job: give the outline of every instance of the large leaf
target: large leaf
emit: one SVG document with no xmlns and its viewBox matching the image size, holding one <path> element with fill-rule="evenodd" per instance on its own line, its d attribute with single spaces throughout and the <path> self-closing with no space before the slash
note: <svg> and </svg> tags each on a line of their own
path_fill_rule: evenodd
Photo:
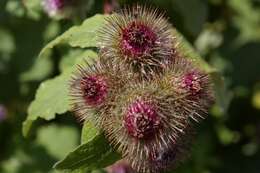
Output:
<svg viewBox="0 0 260 173">
<path fill-rule="evenodd" d="M 73 151 L 66 156 L 63 160 L 57 163 L 54 167 L 59 170 L 76 170 L 81 169 L 94 170 L 96 169 L 105 167 L 111 164 L 120 159 L 120 156 L 112 150 L 112 149 L 107 142 L 107 141 L 102 133 L 99 133 L 90 141 L 86 143 L 81 145 Z"/>
<path fill-rule="evenodd" d="M 83 173 L 90 172 L 93 170 L 103 168 L 111 164 L 120 159 L 120 156 L 112 150 L 104 136 L 100 130 L 96 128 L 92 122 L 88 121 L 89 122 L 85 122 L 82 131 L 81 141 L 82 145 L 81 145 L 76 149 L 67 155 L 64 159 L 57 163 L 54 167 L 59 170 L 67 170 L 64 172 L 73 173 Z"/>
<path fill-rule="evenodd" d="M 92 60 L 97 58 L 97 53 L 93 51 L 89 50 L 85 51 L 81 49 L 74 49 L 70 51 L 67 54 L 62 57 L 62 59 L 59 64 L 59 68 L 61 72 L 63 72 L 69 69 L 76 64 L 81 64 L 83 59 L 87 60 L 91 60 L 89 61 L 90 65 L 93 61 Z"/>
<path fill-rule="evenodd" d="M 97 32 L 99 28 L 103 25 L 104 20 L 104 16 L 102 15 L 96 15 L 92 17 L 87 19 L 79 26 L 75 26 L 71 28 L 60 36 L 55 39 L 45 46 L 40 53 L 40 57 L 42 56 L 56 46 L 61 45 L 68 45 L 72 47 L 86 48 L 91 47 L 96 47 L 97 43 Z"/>
<path fill-rule="evenodd" d="M 23 133 L 26 137 L 28 133 L 33 122 L 39 118 L 42 118 L 46 120 L 50 120 L 55 118 L 56 114 L 62 114 L 68 111 L 70 107 L 69 105 L 68 86 L 68 80 L 70 79 L 72 71 L 75 70 L 75 64 L 79 64 L 83 63 L 83 60 L 87 60 L 91 58 L 89 57 L 95 58 L 97 57 L 96 53 L 90 50 L 82 51 L 81 49 L 80 53 L 77 49 L 75 56 L 70 57 L 71 62 L 67 62 L 70 66 L 63 65 L 63 70 L 62 74 L 52 79 L 46 81 L 41 84 L 37 91 L 36 96 L 34 100 L 30 105 L 28 111 L 28 115 L 26 120 L 23 124 Z"/>
<path fill-rule="evenodd" d="M 65 73 L 52 79 L 46 81 L 42 83 L 41 84 L 37 91 L 35 100 L 30 104 L 28 111 L 28 116 L 26 120 L 23 124 L 23 133 L 26 137 L 31 126 L 33 121 L 34 121 L 38 118 L 42 118 L 48 120 L 54 119 L 56 114 L 60 114 L 64 113 L 69 109 L 68 88 L 68 82 L 70 75 L 69 71 Z"/>
<path fill-rule="evenodd" d="M 42 80 L 51 74 L 53 67 L 53 62 L 50 58 L 49 56 L 45 58 L 36 58 L 34 63 L 31 68 L 24 72 L 20 75 L 20 81 L 24 82 L 31 81 L 40 81 Z"/>
</svg>

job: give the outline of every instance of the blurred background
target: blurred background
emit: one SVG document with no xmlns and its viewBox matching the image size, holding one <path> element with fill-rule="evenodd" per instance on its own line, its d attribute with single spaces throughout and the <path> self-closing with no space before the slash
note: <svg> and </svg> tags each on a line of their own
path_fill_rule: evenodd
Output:
<svg viewBox="0 0 260 173">
<path fill-rule="evenodd" d="M 198 131 L 189 159 L 173 172 L 183 173 L 259 173 L 260 169 L 260 0 L 153 0 L 147 1 L 117 0 L 84 0 L 84 16 L 89 17 L 97 13 L 108 13 L 120 6 L 136 2 L 150 4 L 164 11 L 173 25 L 179 30 L 209 64 L 218 69 L 224 77 L 227 90 L 225 97 L 225 105 L 221 108 L 213 107 L 208 118 L 198 127 Z M 56 172 L 51 168 L 55 162 L 62 158 L 80 143 L 80 125 L 70 113 L 49 122 L 43 121 L 38 121 L 29 138 L 24 138 L 21 131 L 22 123 L 26 119 L 28 105 L 34 98 L 36 90 L 42 80 L 58 75 L 58 58 L 36 60 L 37 56 L 44 45 L 70 27 L 75 24 L 75 20 L 65 19 L 57 20 L 50 17 L 31 1 L 23 0 L 0 0 L 0 173 L 41 173 Z"/>
</svg>

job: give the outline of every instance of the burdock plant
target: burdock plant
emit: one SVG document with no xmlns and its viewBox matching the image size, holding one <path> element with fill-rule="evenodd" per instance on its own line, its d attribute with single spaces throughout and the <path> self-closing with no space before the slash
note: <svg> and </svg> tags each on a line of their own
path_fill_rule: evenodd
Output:
<svg viewBox="0 0 260 173">
<path fill-rule="evenodd" d="M 183 56 L 177 46 L 178 43 L 172 33 L 172 27 L 163 16 L 155 10 L 137 5 L 130 8 L 125 8 L 121 12 L 113 14 L 107 18 L 106 23 L 100 32 L 100 56 L 99 60 L 90 65 L 78 66 L 78 70 L 73 76 L 70 85 L 70 90 L 72 102 L 72 106 L 75 113 L 81 120 L 93 120 L 104 132 L 109 142 L 136 171 L 145 173 L 154 172 L 160 172 L 175 167 L 185 158 L 190 147 L 190 142 L 192 138 L 193 130 L 192 120 L 198 122 L 205 117 L 210 106 L 213 102 L 213 98 L 212 83 L 209 76 L 203 71 L 198 68 L 194 62 Z"/>
</svg>

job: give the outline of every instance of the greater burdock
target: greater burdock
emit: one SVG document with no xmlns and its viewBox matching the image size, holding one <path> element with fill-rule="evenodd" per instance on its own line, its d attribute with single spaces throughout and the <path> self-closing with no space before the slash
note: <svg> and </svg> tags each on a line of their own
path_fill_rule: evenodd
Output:
<svg viewBox="0 0 260 173">
<path fill-rule="evenodd" d="M 129 163 L 135 171 L 143 173 L 155 173 L 174 168 L 187 157 L 190 149 L 194 129 L 191 120 L 198 122 L 206 117 L 208 110 L 213 103 L 214 97 L 212 82 L 206 71 L 202 70 L 196 61 L 184 56 L 183 50 L 178 47 L 178 43 L 171 26 L 159 11 L 148 7 L 144 7 L 136 5 L 131 8 L 125 8 L 118 13 L 114 13 L 106 18 L 106 22 L 99 34 L 99 54 L 101 58 L 96 62 L 91 65 L 80 65 L 76 73 L 74 74 L 70 84 L 70 93 L 74 112 L 81 120 L 92 120 L 102 129 L 111 145 L 115 149 L 122 154 L 123 159 Z"/>
</svg>

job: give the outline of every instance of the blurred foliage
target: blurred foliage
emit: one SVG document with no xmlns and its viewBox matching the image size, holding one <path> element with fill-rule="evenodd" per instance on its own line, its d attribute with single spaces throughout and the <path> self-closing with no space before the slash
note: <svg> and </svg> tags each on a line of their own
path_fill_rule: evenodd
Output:
<svg viewBox="0 0 260 173">
<path fill-rule="evenodd" d="M 96 28 L 95 22 L 102 22 L 101 18 L 93 22 L 91 18 L 82 24 L 86 28 L 81 31 L 76 27 L 70 30 L 76 30 L 77 35 L 71 35 L 69 31 L 62 33 L 79 21 L 74 19 L 53 20 L 48 17 L 39 6 L 40 0 L 0 0 L 0 79 L 1 83 L 0 98 L 0 105 L 6 107 L 5 118 L 0 120 L 0 173 L 37 173 L 56 172 L 52 167 L 56 161 L 63 159 L 71 151 L 76 150 L 85 145 L 94 136 L 98 137 L 99 131 L 88 131 L 90 124 L 84 125 L 81 141 L 82 145 L 75 149 L 80 143 L 80 132 L 81 126 L 70 113 L 65 113 L 69 106 L 66 98 L 66 94 L 59 87 L 67 87 L 64 83 L 68 77 L 68 73 L 74 68 L 74 64 L 82 60 L 82 57 L 96 57 L 94 32 Z M 258 173 L 260 169 L 260 70 L 260 0 L 154 0 L 146 1 L 118 0 L 121 6 L 137 2 L 151 4 L 164 11 L 172 23 L 188 40 L 208 63 L 220 71 L 225 78 L 225 84 L 228 89 L 221 97 L 225 102 L 225 110 L 218 106 L 213 107 L 210 115 L 199 127 L 189 160 L 183 163 L 175 172 L 185 173 L 190 172 L 199 173 L 226 172 L 231 173 L 236 172 Z M 104 1 L 85 0 L 85 18 L 90 17 L 97 13 L 103 13 Z M 36 122 L 28 134 L 32 122 L 39 117 L 52 121 L 48 122 L 42 119 Z M 26 118 L 28 108 L 29 116 L 23 125 L 23 132 L 27 134 L 27 138 L 22 137 L 22 123 Z M 37 58 L 41 50 L 45 45 L 45 49 L 41 53 L 42 58 Z M 92 36 L 93 38 L 86 43 L 84 39 Z M 106 147 L 102 147 L 102 152 L 106 153 Z M 54 119 L 57 113 L 65 116 L 58 116 Z M 60 36 L 47 45 L 52 40 L 59 35 Z M 56 97 L 57 93 L 63 100 Z M 76 170 L 72 172 L 84 173 Z M 37 102 L 33 101 L 37 97 Z"/>
</svg>

